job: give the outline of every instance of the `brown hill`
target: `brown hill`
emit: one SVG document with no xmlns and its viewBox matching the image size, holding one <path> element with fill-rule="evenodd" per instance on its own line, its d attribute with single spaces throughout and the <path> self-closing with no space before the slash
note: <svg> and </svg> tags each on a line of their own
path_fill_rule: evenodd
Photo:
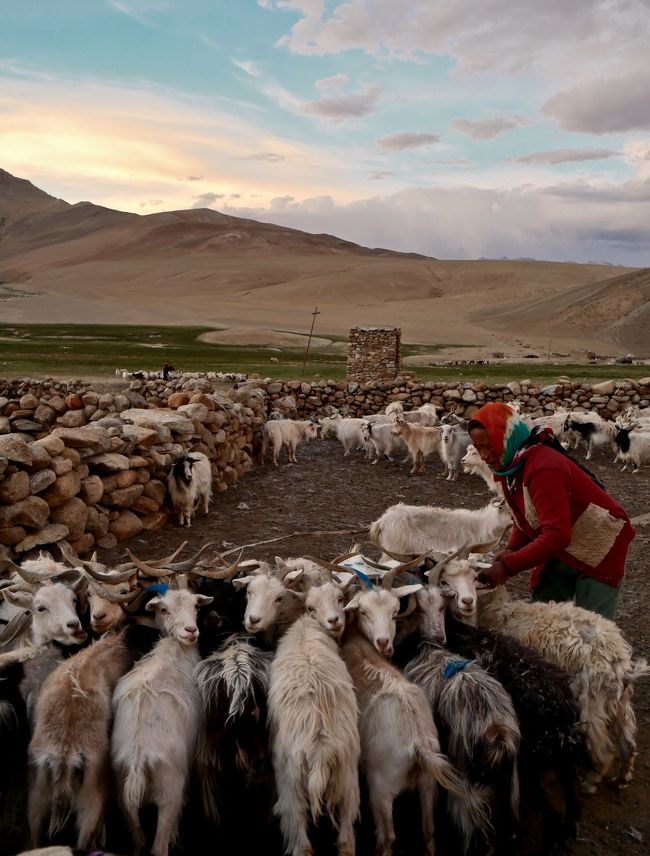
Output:
<svg viewBox="0 0 650 856">
<path fill-rule="evenodd" d="M 5 322 L 77 321 L 81 323 L 196 324 L 251 329 L 308 330 L 315 304 L 322 310 L 318 322 L 320 331 L 342 335 L 352 326 L 400 325 L 405 341 L 472 344 L 482 353 L 500 349 L 515 355 L 548 344 L 548 330 L 553 326 L 557 350 L 599 349 L 640 353 L 647 330 L 647 288 L 634 285 L 636 273 L 627 268 L 528 261 L 442 261 L 418 255 L 366 248 L 330 235 L 316 235 L 204 209 L 168 212 L 145 216 L 115 211 L 87 202 L 71 205 L 0 169 L 0 297 Z M 580 301 L 590 303 L 597 295 L 603 309 L 587 313 Z M 567 319 L 570 306 L 581 324 Z M 610 288 L 611 277 L 622 282 Z"/>
</svg>

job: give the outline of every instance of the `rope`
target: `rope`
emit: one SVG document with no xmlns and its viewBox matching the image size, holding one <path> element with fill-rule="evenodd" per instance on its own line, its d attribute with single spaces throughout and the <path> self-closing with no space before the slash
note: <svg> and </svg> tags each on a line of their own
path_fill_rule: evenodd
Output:
<svg viewBox="0 0 650 856">
<path fill-rule="evenodd" d="M 366 526 L 362 528 L 355 528 L 335 530 L 294 531 L 288 534 L 243 545 L 232 548 L 220 554 L 223 557 L 248 548 L 285 540 L 295 537 L 331 537 L 347 535 L 353 535 L 368 532 L 370 527 Z"/>
</svg>

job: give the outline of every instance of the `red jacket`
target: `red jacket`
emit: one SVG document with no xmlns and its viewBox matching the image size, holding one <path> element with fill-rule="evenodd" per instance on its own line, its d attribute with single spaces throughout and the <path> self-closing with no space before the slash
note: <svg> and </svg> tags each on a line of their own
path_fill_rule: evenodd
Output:
<svg viewBox="0 0 650 856">
<path fill-rule="evenodd" d="M 613 587 L 618 585 L 623 575 L 628 546 L 635 534 L 624 509 L 603 490 L 579 467 L 556 450 L 540 444 L 529 451 L 522 466 L 509 487 L 505 478 L 494 478 L 500 483 L 515 520 L 508 546 L 513 552 L 503 558 L 502 563 L 509 577 L 532 567 L 531 588 L 535 586 L 542 568 L 549 560 L 556 558 L 582 573 Z"/>
</svg>

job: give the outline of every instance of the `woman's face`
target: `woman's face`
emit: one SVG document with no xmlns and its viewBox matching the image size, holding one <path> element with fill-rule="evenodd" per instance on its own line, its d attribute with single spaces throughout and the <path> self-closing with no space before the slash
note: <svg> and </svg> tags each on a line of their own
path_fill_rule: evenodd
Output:
<svg viewBox="0 0 650 856">
<path fill-rule="evenodd" d="M 482 460 L 491 467 L 498 468 L 501 462 L 499 456 L 494 449 L 487 433 L 484 428 L 475 427 L 469 432 L 471 440 L 478 452 Z"/>
</svg>

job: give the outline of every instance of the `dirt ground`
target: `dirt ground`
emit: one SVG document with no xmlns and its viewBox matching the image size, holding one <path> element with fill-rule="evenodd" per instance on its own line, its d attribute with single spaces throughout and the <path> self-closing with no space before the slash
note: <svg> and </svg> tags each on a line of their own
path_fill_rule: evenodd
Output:
<svg viewBox="0 0 650 856">
<path fill-rule="evenodd" d="M 141 557 L 151 559 L 165 555 L 189 537 L 188 550 L 213 539 L 227 548 L 274 538 L 296 531 L 355 529 L 367 525 L 392 503 L 433 504 L 451 507 L 481 507 L 489 497 L 481 479 L 462 475 L 455 484 L 441 478 L 439 462 L 430 463 L 426 475 L 409 476 L 408 465 L 387 462 L 372 466 L 365 461 L 360 451 L 345 459 L 337 442 L 319 440 L 298 449 L 298 465 L 257 467 L 234 488 L 215 497 L 209 517 L 198 517 L 190 529 L 171 525 L 157 533 L 133 541 L 129 546 Z M 605 786 L 597 795 L 583 798 L 583 815 L 577 841 L 569 845 L 567 852 L 574 856 L 609 854 L 646 855 L 650 838 L 650 680 L 640 681 L 634 701 L 638 724 L 638 753 L 634 781 L 623 793 Z M 650 655 L 648 618 L 650 607 L 650 578 L 646 569 L 650 526 L 639 526 L 627 563 L 627 580 L 616 618 L 638 657 Z M 650 469 L 637 474 L 619 473 L 604 455 L 593 458 L 592 469 L 601 478 L 609 492 L 622 503 L 632 518 L 650 512 Z M 244 556 L 272 560 L 275 555 L 286 557 L 310 554 L 330 558 L 346 550 L 354 536 L 318 537 L 306 535 L 248 549 Z M 525 580 L 517 579 L 517 588 L 525 594 Z M 123 550 L 118 550 L 104 559 L 123 557 Z"/>
</svg>

